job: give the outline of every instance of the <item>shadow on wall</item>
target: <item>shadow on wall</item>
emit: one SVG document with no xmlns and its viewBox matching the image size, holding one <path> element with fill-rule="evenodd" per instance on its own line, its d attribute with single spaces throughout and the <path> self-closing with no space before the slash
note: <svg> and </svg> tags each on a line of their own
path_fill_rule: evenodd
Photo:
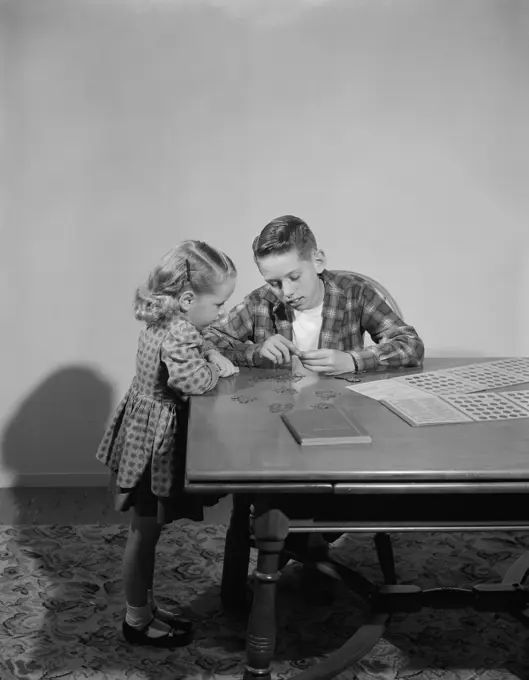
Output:
<svg viewBox="0 0 529 680">
<path fill-rule="evenodd" d="M 77 525 L 86 501 L 82 489 L 56 489 L 54 473 L 72 474 L 105 471 L 94 456 L 111 413 L 113 391 L 110 383 L 88 367 L 75 365 L 65 367 L 53 373 L 34 389 L 19 406 L 4 431 L 2 441 L 2 465 L 5 470 L 5 482 L 14 488 L 1 489 L 2 518 L 11 513 L 13 519 L 0 529 L 0 549 L 7 557 L 6 568 L 0 571 L 0 595 L 5 603 L 3 625 L 8 635 L 0 636 L 0 649 L 6 647 L 6 668 L 0 670 L 0 677 L 26 677 L 37 669 L 39 674 L 72 672 L 76 662 L 71 653 L 64 653 L 69 641 L 72 649 L 82 644 L 80 636 L 92 626 L 95 596 L 99 596 L 98 606 L 107 606 L 97 583 L 92 583 L 93 571 L 86 568 L 88 560 Z M 44 488 L 48 476 L 54 488 Z M 28 488 L 28 483 L 42 488 Z M 101 496 L 107 491 L 103 486 Z"/>
<path fill-rule="evenodd" d="M 104 473 L 103 467 L 95 459 L 95 454 L 112 410 L 113 390 L 109 382 L 93 370 L 84 366 L 69 366 L 55 372 L 46 379 L 22 402 L 5 429 L 2 442 L 2 466 L 12 478 L 10 485 L 27 484 L 38 486 L 45 483 L 45 476 L 51 474 Z M 43 482 L 38 481 L 42 474 Z"/>
</svg>

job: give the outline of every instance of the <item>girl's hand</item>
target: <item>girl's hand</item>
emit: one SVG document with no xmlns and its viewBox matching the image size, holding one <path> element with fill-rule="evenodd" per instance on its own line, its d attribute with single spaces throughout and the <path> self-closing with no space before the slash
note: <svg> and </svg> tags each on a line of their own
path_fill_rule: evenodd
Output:
<svg viewBox="0 0 529 680">
<path fill-rule="evenodd" d="M 239 368 L 233 364 L 230 360 L 225 357 L 219 352 L 215 350 L 210 350 L 207 357 L 208 361 L 214 365 L 218 368 L 220 377 L 228 377 L 234 374 L 239 372 Z"/>
</svg>

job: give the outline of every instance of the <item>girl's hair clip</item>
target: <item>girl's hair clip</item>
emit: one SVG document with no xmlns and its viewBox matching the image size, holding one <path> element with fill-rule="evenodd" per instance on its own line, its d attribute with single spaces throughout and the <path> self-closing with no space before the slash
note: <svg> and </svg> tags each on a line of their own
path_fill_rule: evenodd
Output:
<svg viewBox="0 0 529 680">
<path fill-rule="evenodd" d="M 191 271 L 189 259 L 186 258 L 186 262 L 185 260 L 186 266 L 186 270 L 187 280 L 190 284 L 191 282 Z"/>
</svg>

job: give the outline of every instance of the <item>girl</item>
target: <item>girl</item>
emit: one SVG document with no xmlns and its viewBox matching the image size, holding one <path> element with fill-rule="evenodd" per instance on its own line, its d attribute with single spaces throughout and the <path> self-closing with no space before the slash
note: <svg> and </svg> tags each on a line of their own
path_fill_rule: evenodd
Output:
<svg viewBox="0 0 529 680">
<path fill-rule="evenodd" d="M 186 444 L 188 396 L 201 394 L 213 388 L 220 377 L 230 376 L 239 369 L 204 341 L 201 330 L 218 319 L 224 304 L 234 290 L 237 270 L 229 257 L 203 242 L 188 240 L 168 253 L 150 275 L 147 284 L 137 290 L 134 308 L 136 319 L 147 322 L 140 334 L 136 363 L 136 375 L 98 449 L 97 458 L 111 469 L 117 479 L 116 509 L 124 511 L 132 508 L 130 529 L 123 562 L 123 572 L 126 601 L 126 615 L 122 626 L 125 639 L 134 644 L 171 648 L 189 644 L 192 638 L 191 623 L 157 606 L 152 595 L 155 550 L 163 525 L 179 518 L 203 520 L 202 506 L 208 504 L 182 492 Z"/>
</svg>

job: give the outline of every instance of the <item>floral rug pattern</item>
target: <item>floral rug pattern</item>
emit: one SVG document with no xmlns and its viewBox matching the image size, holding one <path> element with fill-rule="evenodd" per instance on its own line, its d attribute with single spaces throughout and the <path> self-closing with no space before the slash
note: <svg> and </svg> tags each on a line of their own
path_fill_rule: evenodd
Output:
<svg viewBox="0 0 529 680">
<path fill-rule="evenodd" d="M 170 651 L 131 647 L 123 640 L 120 629 L 123 613 L 121 559 L 128 529 L 122 525 L 50 526 L 0 526 L 0 680 L 48 680 L 63 678 L 71 680 L 142 680 L 241 679 L 243 674 L 245 622 L 227 617 L 222 610 L 219 597 L 225 526 L 176 524 L 165 529 L 159 546 L 155 594 L 162 605 L 182 610 L 196 622 L 197 636 L 191 647 Z M 366 657 L 339 677 L 343 680 L 525 680 L 529 678 L 529 630 L 511 617 L 465 610 L 424 610 L 417 614 L 394 616 L 383 638 Z M 431 587 L 455 585 L 469 586 L 479 582 L 498 582 L 512 562 L 529 548 L 529 535 L 506 533 L 403 534 L 393 537 L 399 582 Z M 291 678 L 340 646 L 363 621 L 358 601 L 339 584 L 335 585 L 333 605 L 321 603 L 304 590 L 299 565 L 291 563 L 285 568 L 278 592 L 278 638 L 273 670 L 276 680 Z M 339 560 L 362 566 L 361 572 L 378 583 L 381 579 L 371 536 L 348 535 L 333 547 Z"/>
</svg>

